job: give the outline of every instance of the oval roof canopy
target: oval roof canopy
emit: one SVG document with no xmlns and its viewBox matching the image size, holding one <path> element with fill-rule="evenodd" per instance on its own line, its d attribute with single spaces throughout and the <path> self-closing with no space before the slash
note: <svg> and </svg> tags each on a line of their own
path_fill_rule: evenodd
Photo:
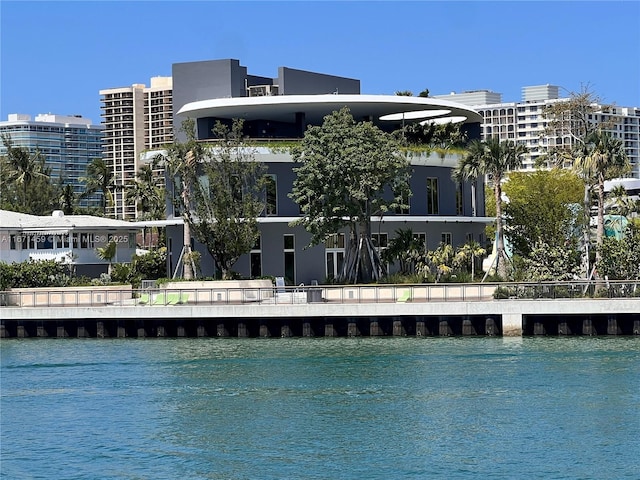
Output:
<svg viewBox="0 0 640 480">
<path fill-rule="evenodd" d="M 187 103 L 178 111 L 178 115 L 194 118 L 203 118 L 210 117 L 224 119 L 242 118 L 248 121 L 257 120 L 268 120 L 294 123 L 297 115 L 304 113 L 305 124 L 318 125 L 322 124 L 324 117 L 347 106 L 356 120 L 369 120 L 375 123 L 382 117 L 391 116 L 388 120 L 402 121 L 402 114 L 406 120 L 425 118 L 436 116 L 443 119 L 451 117 L 464 117 L 466 123 L 482 123 L 482 117 L 474 110 L 465 105 L 445 100 L 423 97 L 415 97 L 388 95 L 350 95 L 327 94 L 323 95 L 286 95 L 251 97 L 218 98 Z"/>
</svg>

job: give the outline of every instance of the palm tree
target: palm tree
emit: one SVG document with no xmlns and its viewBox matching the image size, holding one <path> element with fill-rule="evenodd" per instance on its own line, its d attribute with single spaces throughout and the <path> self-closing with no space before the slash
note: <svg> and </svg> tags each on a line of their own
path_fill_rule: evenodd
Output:
<svg viewBox="0 0 640 480">
<path fill-rule="evenodd" d="M 21 147 L 14 147 L 11 137 L 7 134 L 2 135 L 3 144 L 7 150 L 8 169 L 9 171 L 7 177 L 3 182 L 14 182 L 22 187 L 23 201 L 26 201 L 28 188 L 37 177 L 48 178 L 48 175 L 45 173 L 44 160 L 38 150 L 32 154 L 27 148 Z"/>
<path fill-rule="evenodd" d="M 435 282 L 437 283 L 441 280 L 442 276 L 450 274 L 453 270 L 454 254 L 454 248 L 449 244 L 441 243 L 436 250 L 427 252 L 424 258 L 426 261 L 422 267 L 422 271 L 426 273 L 428 271 L 434 271 L 436 276 Z"/>
<path fill-rule="evenodd" d="M 474 281 L 475 271 L 475 265 L 477 257 L 481 257 L 486 254 L 486 250 L 477 242 L 473 240 L 466 242 L 462 247 L 460 247 L 456 255 L 456 260 L 460 263 L 465 263 L 469 258 L 471 265 L 471 280 Z"/>
<path fill-rule="evenodd" d="M 389 262 L 399 261 L 401 273 L 406 275 L 414 272 L 416 262 L 425 249 L 424 243 L 418 240 L 411 229 L 399 229 L 395 231 L 396 235 L 393 239 L 389 241 L 388 247 L 383 251 L 382 256 L 384 261 Z"/>
<path fill-rule="evenodd" d="M 108 262 L 109 262 L 108 269 L 108 274 L 111 275 L 112 269 L 112 260 L 116 257 L 117 251 L 117 243 L 113 240 L 103 247 L 96 248 L 96 253 L 99 258 Z"/>
<path fill-rule="evenodd" d="M 127 200 L 134 200 L 139 214 L 140 218 L 150 220 L 158 220 L 164 217 L 165 212 L 164 195 L 164 188 L 158 186 L 158 180 L 153 170 L 159 160 L 155 159 L 151 164 L 145 164 L 141 166 L 136 176 L 136 180 L 129 184 L 126 195 Z"/>
<path fill-rule="evenodd" d="M 626 188 L 622 185 L 617 185 L 611 189 L 608 196 L 612 203 L 611 205 L 612 211 L 619 215 L 628 216 L 634 211 L 635 203 L 633 199 L 629 198 Z"/>
<path fill-rule="evenodd" d="M 452 170 L 452 179 L 456 182 L 460 182 L 467 181 L 471 182 L 472 216 L 475 216 L 477 212 L 476 197 L 477 179 L 484 176 L 484 172 L 480 171 L 480 163 L 478 162 L 464 161 L 464 157 L 455 169 Z M 483 155 L 486 147 L 480 142 L 476 141 L 472 141 L 467 148 L 467 156 L 472 155 L 473 157 L 477 157 Z"/>
<path fill-rule="evenodd" d="M 575 168 L 582 172 L 588 183 L 596 189 L 597 197 L 596 264 L 601 261 L 601 248 L 604 238 L 604 218 L 605 196 L 604 181 L 622 175 L 629 167 L 629 162 L 621 140 L 612 137 L 610 133 L 600 130 L 596 130 L 590 134 L 585 145 L 576 159 L 574 164 Z"/>
<path fill-rule="evenodd" d="M 87 197 L 96 192 L 102 193 L 102 205 L 103 213 L 106 215 L 108 207 L 112 207 L 114 203 L 113 191 L 115 187 L 113 171 L 104 159 L 98 158 L 91 161 L 87 167 L 87 176 L 81 179 L 85 182 L 86 188 L 82 196 Z"/>
<path fill-rule="evenodd" d="M 496 231 L 497 235 L 496 254 L 497 265 L 496 270 L 499 276 L 504 279 L 507 275 L 506 258 L 504 243 L 504 232 L 502 214 L 502 193 L 501 182 L 509 171 L 519 168 L 522 164 L 521 156 L 527 152 L 527 148 L 523 145 L 514 143 L 510 141 L 502 142 L 497 138 L 491 137 L 482 142 L 475 139 L 469 146 L 468 152 L 453 171 L 452 176 L 456 181 L 473 181 L 481 175 L 486 175 L 492 183 L 496 206 Z"/>
<path fill-rule="evenodd" d="M 186 142 L 175 142 L 167 147 L 166 155 L 161 160 L 165 165 L 166 170 L 171 177 L 175 186 L 179 188 L 180 193 L 174 196 L 172 201 L 181 207 L 183 219 L 183 247 L 182 258 L 187 260 L 183 262 L 183 278 L 188 279 L 194 279 L 195 265 L 191 251 L 191 239 L 190 216 L 192 208 L 192 187 L 197 180 L 196 173 L 197 166 L 202 160 L 205 154 L 205 147 L 197 141 L 194 119 L 187 119 L 182 123 L 181 130 L 187 137 Z"/>
<path fill-rule="evenodd" d="M 61 208 L 65 215 L 72 215 L 74 212 L 76 201 L 73 185 L 69 184 L 65 184 L 62 188 L 60 192 L 59 204 Z"/>
</svg>

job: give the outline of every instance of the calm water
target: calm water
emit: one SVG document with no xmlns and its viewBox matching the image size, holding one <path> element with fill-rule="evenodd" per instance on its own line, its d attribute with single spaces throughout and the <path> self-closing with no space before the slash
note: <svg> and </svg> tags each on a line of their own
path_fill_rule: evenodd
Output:
<svg viewBox="0 0 640 480">
<path fill-rule="evenodd" d="M 421 338 L 86 340 L 19 340 L 1 341 L 1 479 L 414 479 L 436 478 L 451 479 L 640 479 L 640 339 L 628 338 Z"/>
</svg>

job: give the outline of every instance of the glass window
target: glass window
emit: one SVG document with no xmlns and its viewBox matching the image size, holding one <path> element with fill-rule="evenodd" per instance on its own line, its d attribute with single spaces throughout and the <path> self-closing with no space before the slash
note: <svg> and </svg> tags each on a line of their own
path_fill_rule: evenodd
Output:
<svg viewBox="0 0 640 480">
<path fill-rule="evenodd" d="M 449 232 L 443 232 L 441 236 L 441 242 L 447 245 L 452 245 L 452 234 Z"/>
<path fill-rule="evenodd" d="M 388 234 L 386 233 L 373 233 L 372 236 L 372 241 L 373 245 L 381 251 L 383 249 L 387 248 L 388 244 Z"/>
<path fill-rule="evenodd" d="M 426 233 L 414 233 L 413 238 L 419 243 L 424 246 L 423 247 L 424 251 L 428 250 L 427 249 L 427 238 Z"/>
<path fill-rule="evenodd" d="M 81 233 L 80 236 L 80 248 L 94 248 L 94 238 L 93 234 L 85 233 Z"/>
<path fill-rule="evenodd" d="M 275 175 L 265 175 L 265 214 L 268 216 L 277 215 L 277 180 Z"/>
<path fill-rule="evenodd" d="M 404 205 L 406 205 L 406 207 L 397 207 L 395 213 L 401 215 L 408 215 L 410 212 L 410 196 L 409 192 L 404 192 L 401 196 L 400 202 Z"/>
<path fill-rule="evenodd" d="M 334 248 L 339 248 L 344 249 L 345 245 L 345 234 L 341 233 L 342 234 L 334 234 L 328 237 L 325 241 L 325 248 L 329 249 Z"/>
<path fill-rule="evenodd" d="M 262 276 L 261 250 L 261 238 L 259 235 L 250 253 L 250 268 L 251 272 L 250 274 L 252 278 L 257 278 Z"/>
<path fill-rule="evenodd" d="M 427 214 L 439 214 L 438 195 L 438 178 L 427 178 Z"/>
<path fill-rule="evenodd" d="M 290 234 L 286 234 L 285 236 L 284 234 L 284 249 L 287 250 L 292 250 L 295 248 L 294 241 L 294 235 Z"/>
<path fill-rule="evenodd" d="M 456 215 L 463 215 L 464 213 L 463 189 L 463 184 L 461 183 L 457 183 L 456 194 Z"/>
<path fill-rule="evenodd" d="M 294 235 L 290 234 L 286 234 L 284 237 L 284 274 L 286 279 L 292 284 L 296 285 L 295 272 L 295 239 Z"/>
</svg>

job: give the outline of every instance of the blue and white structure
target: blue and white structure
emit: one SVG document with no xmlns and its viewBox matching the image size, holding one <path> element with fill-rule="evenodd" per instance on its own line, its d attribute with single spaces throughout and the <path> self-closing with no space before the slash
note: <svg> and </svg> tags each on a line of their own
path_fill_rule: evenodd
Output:
<svg viewBox="0 0 640 480">
<path fill-rule="evenodd" d="M 31 153 L 40 152 L 44 159 L 46 167 L 50 168 L 51 181 L 56 182 L 61 179 L 63 183 L 72 185 L 75 193 L 79 195 L 85 191 L 85 185 L 82 178 L 87 176 L 87 165 L 95 159 L 102 158 L 102 138 L 104 127 L 100 125 L 93 125 L 92 121 L 79 115 L 67 116 L 51 114 L 39 114 L 33 120 L 30 115 L 22 114 L 9 114 L 7 121 L 0 121 L 0 134 L 9 136 L 14 147 L 26 148 Z M 101 207 L 100 193 L 89 197 L 80 199 L 79 205 L 83 207 Z M 6 149 L 0 141 L 0 155 L 5 155 Z"/>
</svg>

